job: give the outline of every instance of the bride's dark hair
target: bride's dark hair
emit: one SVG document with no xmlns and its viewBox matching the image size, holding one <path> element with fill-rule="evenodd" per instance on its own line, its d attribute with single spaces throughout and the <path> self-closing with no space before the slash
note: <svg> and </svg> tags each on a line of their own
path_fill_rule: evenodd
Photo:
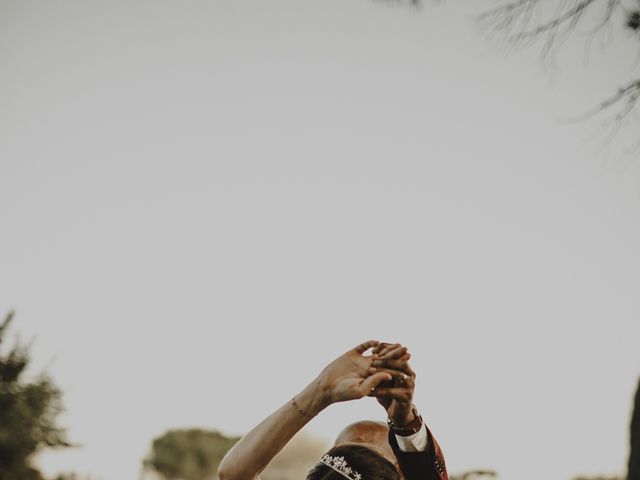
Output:
<svg viewBox="0 0 640 480">
<path fill-rule="evenodd" d="M 349 467 L 356 472 L 360 474 L 362 480 L 400 480 L 400 474 L 396 467 L 388 460 L 376 452 L 366 447 L 358 445 L 340 445 L 329 450 L 327 454 L 333 457 L 344 457 Z M 306 480 L 346 480 L 346 477 L 337 472 L 328 466 L 319 462 L 307 475 Z"/>
</svg>

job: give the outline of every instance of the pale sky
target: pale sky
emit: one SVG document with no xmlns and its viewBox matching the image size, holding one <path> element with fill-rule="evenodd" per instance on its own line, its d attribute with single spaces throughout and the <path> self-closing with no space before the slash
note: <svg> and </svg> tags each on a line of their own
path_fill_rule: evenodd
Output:
<svg viewBox="0 0 640 480">
<path fill-rule="evenodd" d="M 197 426 L 241 435 L 297 392 L 337 355 L 368 338 L 403 342 L 410 348 L 418 375 L 415 401 L 442 444 L 451 473 L 479 467 L 497 469 L 505 480 L 568 480 L 575 474 L 615 474 L 625 472 L 631 399 L 639 376 L 640 296 L 640 170 L 635 156 L 602 152 L 592 140 L 600 122 L 567 126 L 558 120 L 584 111 L 631 77 L 638 43 L 622 32 L 609 50 L 596 50 L 585 66 L 580 45 L 568 43 L 551 78 L 532 52 L 510 55 L 484 36 L 473 19 L 483 2 L 465 0 L 417 10 L 362 0 L 46 1 L 3 0 L 0 9 L 0 311 L 17 310 L 14 332 L 33 343 L 34 374 L 45 367 L 65 392 L 66 413 L 60 420 L 81 448 L 42 455 L 39 463 L 47 474 L 71 470 L 105 480 L 135 480 L 153 438 L 169 428 Z M 363 418 L 384 420 L 384 412 L 372 399 L 333 407 L 311 422 L 306 431 L 329 442 L 346 423 Z M 623 132 L 614 145 L 634 140 Z"/>
</svg>

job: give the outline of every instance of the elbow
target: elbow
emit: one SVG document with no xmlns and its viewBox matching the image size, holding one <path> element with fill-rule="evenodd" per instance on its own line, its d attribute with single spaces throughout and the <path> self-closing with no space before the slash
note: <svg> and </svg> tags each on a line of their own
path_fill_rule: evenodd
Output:
<svg viewBox="0 0 640 480">
<path fill-rule="evenodd" d="M 217 476 L 218 480 L 233 480 L 237 478 L 234 474 L 232 466 L 224 458 L 217 469 Z"/>
<path fill-rule="evenodd" d="M 241 475 L 237 468 L 235 468 L 230 462 L 223 460 L 217 470 L 217 476 L 218 480 L 244 480 Z"/>
<path fill-rule="evenodd" d="M 233 480 L 233 476 L 229 470 L 228 466 L 224 465 L 224 463 L 221 463 L 218 468 L 217 471 L 217 476 L 218 480 Z"/>
<path fill-rule="evenodd" d="M 224 468 L 222 464 L 218 467 L 217 472 L 217 478 L 220 480 L 230 480 L 230 478 L 228 474 L 226 469 Z"/>
<path fill-rule="evenodd" d="M 235 446 L 226 453 L 217 468 L 217 480 L 257 480 L 257 478 L 259 471 L 255 470 L 253 465 L 247 465 L 247 460 L 242 458 L 242 456 L 238 457 Z"/>
</svg>

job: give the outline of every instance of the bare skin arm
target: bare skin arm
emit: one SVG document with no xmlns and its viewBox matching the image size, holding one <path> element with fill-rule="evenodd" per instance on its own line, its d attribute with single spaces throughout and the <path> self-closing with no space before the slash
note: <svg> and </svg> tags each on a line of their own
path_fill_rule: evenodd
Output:
<svg viewBox="0 0 640 480">
<path fill-rule="evenodd" d="M 378 346 L 378 341 L 368 341 L 350 350 L 333 361 L 305 388 L 290 401 L 286 403 L 256 426 L 235 445 L 224 457 L 218 470 L 219 480 L 254 480 L 266 467 L 273 458 L 305 424 L 333 403 L 363 398 L 382 382 L 392 380 L 389 372 L 379 371 L 371 364 L 378 356 L 372 355 L 364 356 L 368 349 Z"/>
</svg>

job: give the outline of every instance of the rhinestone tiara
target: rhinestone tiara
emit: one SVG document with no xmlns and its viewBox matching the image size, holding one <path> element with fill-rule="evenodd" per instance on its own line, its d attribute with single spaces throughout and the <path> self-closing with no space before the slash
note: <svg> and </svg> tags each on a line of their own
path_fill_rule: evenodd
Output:
<svg viewBox="0 0 640 480">
<path fill-rule="evenodd" d="M 362 476 L 357 472 L 348 466 L 347 462 L 343 456 L 336 457 L 326 454 L 320 459 L 320 463 L 321 463 L 329 467 L 335 471 L 339 473 L 346 478 L 352 480 L 362 480 Z"/>
</svg>

